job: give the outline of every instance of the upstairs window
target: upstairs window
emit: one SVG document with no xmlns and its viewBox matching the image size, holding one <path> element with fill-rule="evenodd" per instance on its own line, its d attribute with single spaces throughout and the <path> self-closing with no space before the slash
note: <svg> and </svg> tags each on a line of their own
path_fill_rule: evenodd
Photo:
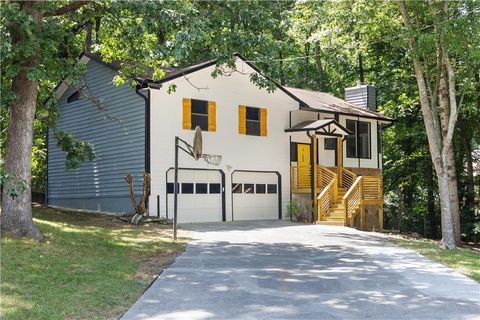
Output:
<svg viewBox="0 0 480 320">
<path fill-rule="evenodd" d="M 260 109 L 258 108 L 250 107 L 246 107 L 246 133 L 247 135 L 251 135 L 260 136 Z"/>
<path fill-rule="evenodd" d="M 216 104 L 214 101 L 210 101 L 184 98 L 183 101 L 183 129 L 194 130 L 198 126 L 204 131 L 216 131 Z"/>
<path fill-rule="evenodd" d="M 69 103 L 80 100 L 84 99 L 84 95 L 82 91 L 83 88 L 81 88 L 79 89 L 68 97 L 67 99 L 67 103 Z"/>
<path fill-rule="evenodd" d="M 240 105 L 239 108 L 239 133 L 241 134 L 257 136 L 267 136 L 267 109 Z"/>
<path fill-rule="evenodd" d="M 348 130 L 352 132 L 352 135 L 347 136 L 346 141 L 346 154 L 347 158 L 356 158 L 371 159 L 371 123 L 367 122 L 351 120 L 346 120 L 346 126 Z"/>
<path fill-rule="evenodd" d="M 191 129 L 195 129 L 197 125 L 198 127 L 199 125 L 202 130 L 203 131 L 208 131 L 208 101 L 198 100 L 192 99 L 191 102 Z"/>
</svg>

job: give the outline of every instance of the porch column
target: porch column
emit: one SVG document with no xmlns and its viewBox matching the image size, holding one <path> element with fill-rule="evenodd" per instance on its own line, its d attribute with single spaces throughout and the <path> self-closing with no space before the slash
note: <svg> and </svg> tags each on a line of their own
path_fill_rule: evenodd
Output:
<svg viewBox="0 0 480 320">
<path fill-rule="evenodd" d="M 342 142 L 343 137 L 338 137 L 337 140 L 337 157 L 338 177 L 338 182 L 340 189 L 342 186 L 342 178 L 343 158 L 343 140 Z"/>
<path fill-rule="evenodd" d="M 317 217 L 317 193 L 316 195 L 317 187 L 317 157 L 318 153 L 317 148 L 317 138 L 314 132 L 310 135 L 311 143 L 311 186 L 312 208 L 312 221 L 316 221 Z"/>
</svg>

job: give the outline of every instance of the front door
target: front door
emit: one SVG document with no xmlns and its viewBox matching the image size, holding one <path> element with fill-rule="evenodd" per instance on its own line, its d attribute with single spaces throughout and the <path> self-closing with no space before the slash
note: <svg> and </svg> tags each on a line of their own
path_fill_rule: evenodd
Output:
<svg viewBox="0 0 480 320">
<path fill-rule="evenodd" d="M 310 160 L 310 144 L 297 144 L 297 154 L 298 176 L 298 188 L 309 188 L 311 183 L 310 178 L 311 163 Z"/>
</svg>

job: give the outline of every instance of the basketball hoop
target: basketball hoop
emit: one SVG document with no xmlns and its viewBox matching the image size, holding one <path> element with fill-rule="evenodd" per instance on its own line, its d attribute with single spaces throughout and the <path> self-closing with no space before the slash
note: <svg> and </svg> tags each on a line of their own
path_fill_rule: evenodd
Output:
<svg viewBox="0 0 480 320">
<path fill-rule="evenodd" d="M 181 150 L 193 157 L 196 160 L 203 158 L 206 163 L 210 165 L 217 166 L 221 163 L 222 157 L 221 155 L 209 154 L 203 154 L 202 149 L 202 134 L 200 126 L 196 126 L 193 141 L 193 146 L 177 136 L 175 138 L 175 153 L 174 176 L 174 207 L 173 230 L 173 240 L 176 241 L 177 237 L 177 221 L 178 199 L 178 172 L 179 168 L 178 164 L 179 156 L 179 150 Z"/>
<path fill-rule="evenodd" d="M 202 156 L 204 160 L 208 164 L 215 166 L 217 166 L 221 163 L 222 157 L 221 155 L 209 154 L 202 154 Z"/>
<path fill-rule="evenodd" d="M 193 146 L 192 151 L 193 156 L 197 161 L 202 155 L 202 137 L 201 128 L 198 126 L 196 126 L 195 131 L 193 142 Z"/>
</svg>

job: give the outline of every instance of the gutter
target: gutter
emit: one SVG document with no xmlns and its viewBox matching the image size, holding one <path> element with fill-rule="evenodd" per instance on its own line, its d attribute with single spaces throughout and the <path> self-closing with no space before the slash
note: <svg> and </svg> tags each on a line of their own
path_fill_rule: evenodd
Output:
<svg viewBox="0 0 480 320">
<path fill-rule="evenodd" d="M 150 88 L 147 82 L 143 81 L 137 85 L 135 89 L 136 94 L 140 96 L 145 102 L 145 146 L 144 161 L 145 171 L 150 174 L 151 172 L 151 161 L 150 157 L 151 151 L 150 152 L 151 147 L 150 140 L 150 125 L 151 103 L 151 95 Z M 149 202 L 148 200 L 151 194 L 151 190 L 149 190 L 148 197 L 146 203 L 146 208 L 149 209 Z M 147 89 L 146 95 L 139 91 L 142 89 Z M 156 89 L 160 89 L 162 85 L 157 85 Z"/>
</svg>

